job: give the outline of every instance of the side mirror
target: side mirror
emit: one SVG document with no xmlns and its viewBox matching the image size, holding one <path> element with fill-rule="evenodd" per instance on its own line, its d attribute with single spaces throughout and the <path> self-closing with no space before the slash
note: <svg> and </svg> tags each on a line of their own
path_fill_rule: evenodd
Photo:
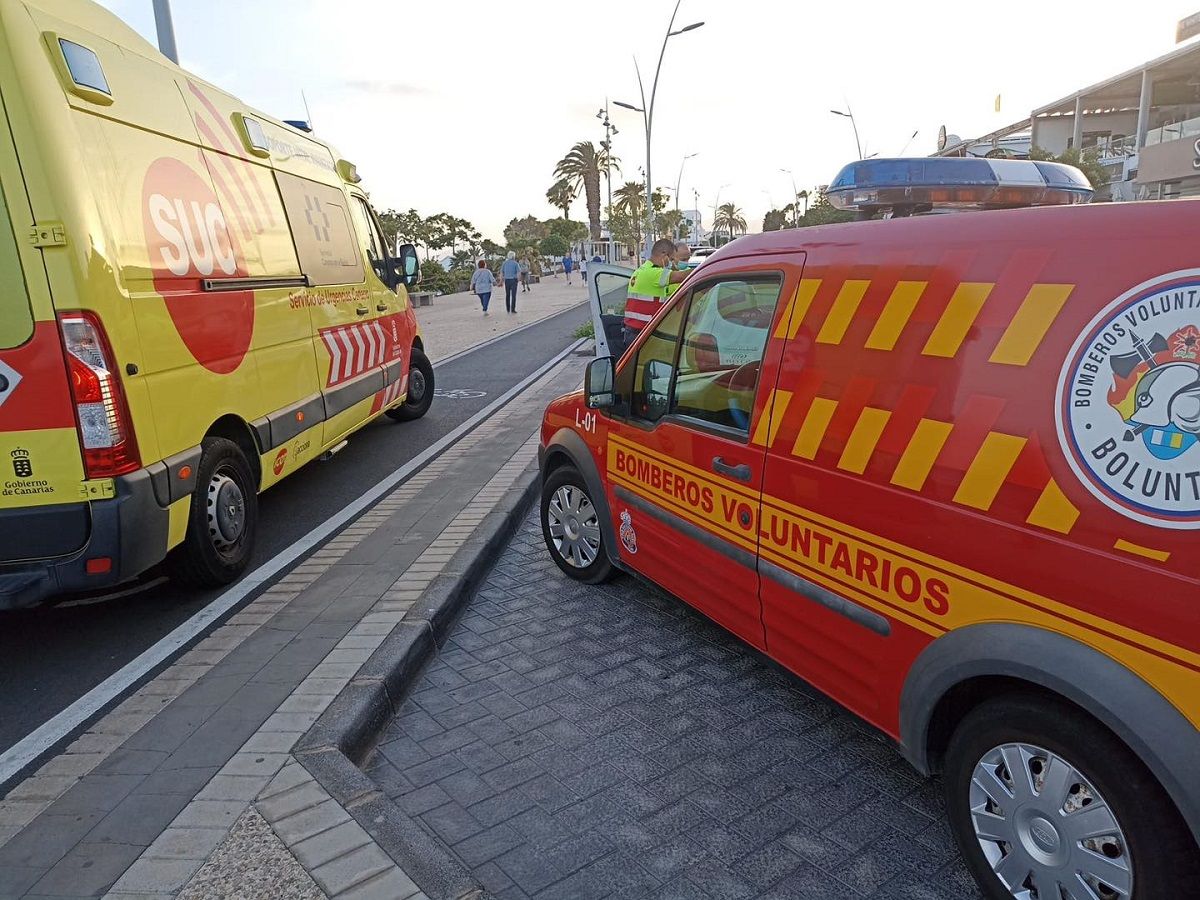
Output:
<svg viewBox="0 0 1200 900">
<path fill-rule="evenodd" d="M 616 401 L 615 390 L 615 360 L 611 357 L 602 357 L 591 361 L 587 368 L 585 378 L 585 406 L 590 409 L 608 408 L 614 406 Z"/>
<path fill-rule="evenodd" d="M 420 268 L 419 259 L 416 248 L 413 244 L 405 244 L 400 246 L 398 253 L 397 266 L 398 281 L 408 287 L 414 287 L 420 280 Z"/>
</svg>

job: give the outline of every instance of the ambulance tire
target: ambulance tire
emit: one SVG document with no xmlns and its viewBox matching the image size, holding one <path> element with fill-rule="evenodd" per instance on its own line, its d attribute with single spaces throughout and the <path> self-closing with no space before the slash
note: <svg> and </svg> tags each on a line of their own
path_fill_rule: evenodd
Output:
<svg viewBox="0 0 1200 900">
<path fill-rule="evenodd" d="M 197 488 L 192 497 L 187 532 L 184 542 L 174 550 L 169 562 L 172 576 L 177 580 L 196 587 L 211 588 L 230 584 L 244 572 L 253 554 L 258 520 L 257 485 L 252 469 L 239 445 L 224 438 L 214 437 L 203 440 L 201 459 L 197 468 Z M 217 505 L 228 512 L 222 515 Z"/>
<path fill-rule="evenodd" d="M 1040 748 L 1060 757 L 1090 784 L 1093 790 L 1107 806 L 1124 836 L 1124 849 L 1104 838 L 1099 850 L 1106 856 L 1128 860 L 1133 870 L 1133 900 L 1152 900 L 1189 895 L 1200 887 L 1200 855 L 1188 828 L 1159 782 L 1124 743 L 1090 716 L 1068 704 L 1033 695 L 1011 695 L 982 703 L 961 720 L 950 740 L 945 757 L 943 784 L 948 819 L 966 863 L 990 900 L 1012 900 L 1014 893 L 995 875 L 976 835 L 971 806 L 971 789 L 976 767 L 996 748 L 1017 743 Z M 1022 809 L 1019 814 L 1031 813 L 1026 840 L 1033 841 L 1047 833 L 1035 834 L 1035 828 L 1048 820 L 1069 821 L 1051 813 L 1038 818 L 1040 810 Z M 1072 846 L 1066 829 L 1050 839 L 1059 846 Z M 1088 791 L 1075 782 L 1068 797 L 1086 797 Z"/>
<path fill-rule="evenodd" d="M 555 544 L 555 539 L 551 533 L 551 505 L 562 490 L 582 498 L 590 508 L 599 514 L 599 508 L 595 506 L 588 493 L 585 480 L 573 466 L 565 465 L 554 470 L 543 482 L 539 511 L 544 540 L 550 555 L 556 564 L 568 577 L 586 584 L 600 584 L 613 579 L 615 572 L 604 543 L 603 528 L 597 528 L 597 546 L 594 559 L 587 566 L 580 566 L 566 559 L 561 551 Z"/>
<path fill-rule="evenodd" d="M 420 348 L 414 348 L 411 357 L 408 395 L 402 404 L 386 412 L 387 416 L 395 421 L 406 422 L 421 418 L 428 412 L 432 404 L 435 384 L 433 367 Z"/>
</svg>

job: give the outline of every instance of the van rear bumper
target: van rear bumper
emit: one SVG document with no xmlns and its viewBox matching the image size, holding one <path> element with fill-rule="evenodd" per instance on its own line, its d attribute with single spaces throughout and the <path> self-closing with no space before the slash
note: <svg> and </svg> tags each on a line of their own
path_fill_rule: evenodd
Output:
<svg viewBox="0 0 1200 900">
<path fill-rule="evenodd" d="M 70 547 L 79 547 L 80 521 L 86 523 L 83 547 L 52 558 L 0 566 L 0 611 L 33 606 L 57 594 L 101 589 L 131 579 L 161 561 L 166 556 L 169 512 L 157 501 L 149 471 L 143 470 L 115 479 L 116 497 L 108 500 L 36 508 L 0 510 L 0 534 L 17 546 L 35 546 L 44 550 L 55 534 L 71 541 Z M 112 561 L 112 569 L 102 574 L 87 574 L 87 560 L 106 557 Z"/>
</svg>

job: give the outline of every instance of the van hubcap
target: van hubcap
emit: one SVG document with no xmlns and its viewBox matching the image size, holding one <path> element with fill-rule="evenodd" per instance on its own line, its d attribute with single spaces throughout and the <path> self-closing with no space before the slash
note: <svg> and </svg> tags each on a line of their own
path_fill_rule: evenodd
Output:
<svg viewBox="0 0 1200 900">
<path fill-rule="evenodd" d="M 564 485 L 556 490 L 549 502 L 546 514 L 550 535 L 555 549 L 560 557 L 574 568 L 583 569 L 591 565 L 599 555 L 601 538 L 598 516 L 592 503 L 584 491 L 574 485 Z"/>
<path fill-rule="evenodd" d="M 1045 749 L 1027 744 L 1004 744 L 986 753 L 975 766 L 969 793 L 974 833 L 992 870 L 1014 897 L 1020 900 L 1128 900 L 1133 892 L 1133 871 L 1126 840 L 1119 822 L 1103 797 L 1069 761 Z"/>
<path fill-rule="evenodd" d="M 244 534 L 245 524 L 245 497 L 240 485 L 223 469 L 215 472 L 209 484 L 207 494 L 207 508 L 210 537 L 217 550 L 226 551 L 235 546 Z"/>
<path fill-rule="evenodd" d="M 426 381 L 422 372 L 418 369 L 414 368 L 410 374 L 408 397 L 409 402 L 415 404 L 420 403 L 425 395 L 426 387 Z"/>
</svg>

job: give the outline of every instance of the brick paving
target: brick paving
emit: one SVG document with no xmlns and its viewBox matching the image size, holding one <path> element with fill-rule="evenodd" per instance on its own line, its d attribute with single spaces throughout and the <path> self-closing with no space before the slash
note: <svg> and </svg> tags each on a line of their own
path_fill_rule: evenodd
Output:
<svg viewBox="0 0 1200 900">
<path fill-rule="evenodd" d="M 372 779 L 453 852 L 497 898 L 819 898 L 938 898 L 968 900 L 979 896 L 945 825 L 937 784 L 916 776 L 885 738 L 681 603 L 630 577 L 599 587 L 580 586 L 561 575 L 545 551 L 535 517 L 515 537 L 384 737 L 367 767 Z"/>
</svg>

